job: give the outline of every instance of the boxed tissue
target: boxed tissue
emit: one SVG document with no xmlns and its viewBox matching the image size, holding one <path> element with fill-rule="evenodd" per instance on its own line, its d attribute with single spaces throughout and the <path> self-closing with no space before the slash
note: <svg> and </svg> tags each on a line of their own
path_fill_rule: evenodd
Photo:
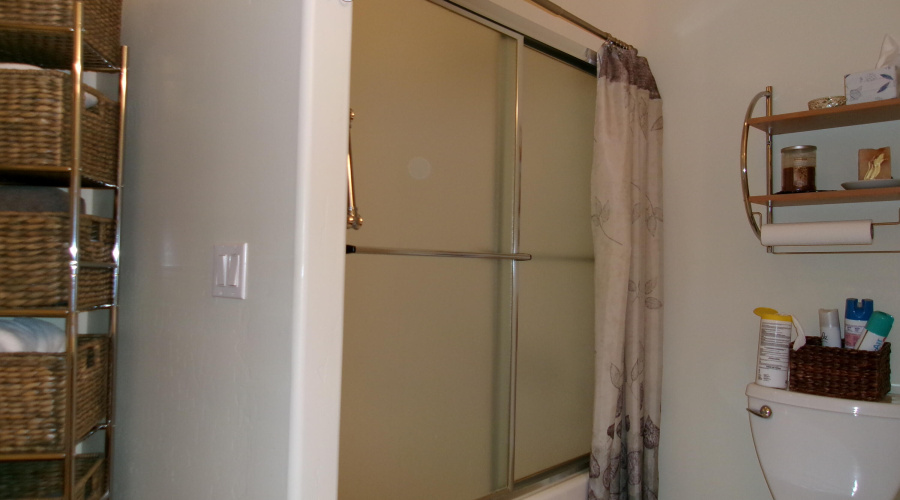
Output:
<svg viewBox="0 0 900 500">
<path fill-rule="evenodd" d="M 897 79 L 900 66 L 900 45 L 889 35 L 885 35 L 879 58 L 874 70 L 865 71 L 851 74 L 845 76 L 845 95 L 847 104 L 853 104 L 881 100 L 897 98 L 898 92 Z"/>
<path fill-rule="evenodd" d="M 898 75 L 897 66 L 888 66 L 874 70 L 855 73 L 845 76 L 845 93 L 847 104 L 853 104 L 881 100 L 897 98 L 898 94 L 897 79 Z"/>
</svg>

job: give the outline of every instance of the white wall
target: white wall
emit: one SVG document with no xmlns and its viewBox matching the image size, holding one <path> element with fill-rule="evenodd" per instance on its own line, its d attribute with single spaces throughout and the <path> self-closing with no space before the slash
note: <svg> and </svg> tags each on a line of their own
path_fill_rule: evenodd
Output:
<svg viewBox="0 0 900 500">
<path fill-rule="evenodd" d="M 129 116 L 127 126 L 118 394 L 118 433 L 114 495 L 124 499 L 238 499 L 329 498 L 336 489 L 343 225 L 343 188 L 340 182 L 346 145 L 350 7 L 339 0 L 244 2 L 231 0 L 125 1 L 124 42 L 131 47 Z M 248 300 L 211 298 L 213 245 L 248 241 Z"/>
<path fill-rule="evenodd" d="M 661 447 L 661 497 L 672 499 L 712 498 L 755 499 L 769 498 L 753 449 L 743 393 L 745 384 L 753 379 L 758 322 L 751 309 L 764 305 L 797 315 L 809 330 L 815 331 L 819 307 L 842 308 L 845 297 L 871 297 L 882 310 L 900 314 L 897 256 L 776 256 L 766 254 L 752 235 L 743 210 L 738 169 L 741 125 L 750 98 L 768 85 L 775 86 L 775 113 L 802 110 L 813 97 L 843 94 L 842 75 L 874 67 L 884 33 L 899 35 L 900 2 L 880 0 L 856 4 L 844 2 L 679 0 L 664 2 L 560 0 L 561 4 L 637 47 L 649 59 L 663 95 L 665 122 L 665 319 L 664 390 Z M 795 144 L 811 141 L 820 145 L 819 167 L 854 169 L 858 147 L 899 146 L 895 127 L 890 138 L 873 138 L 870 145 L 857 144 L 836 133 L 797 137 Z M 852 208 L 834 217 L 857 218 L 864 212 Z M 877 214 L 885 219 L 896 216 L 896 204 Z M 750 161 L 762 159 L 762 143 L 757 141 Z M 900 382 L 900 360 L 894 355 L 894 384 Z M 878 132 L 871 127 L 858 131 L 865 137 Z M 891 229 L 878 229 L 875 236 L 891 234 Z M 833 178 L 823 187 L 839 188 Z"/>
</svg>

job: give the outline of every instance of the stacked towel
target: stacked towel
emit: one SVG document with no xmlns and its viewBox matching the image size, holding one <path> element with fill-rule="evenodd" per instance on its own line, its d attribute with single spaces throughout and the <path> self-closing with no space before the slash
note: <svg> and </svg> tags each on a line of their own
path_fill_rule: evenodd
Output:
<svg viewBox="0 0 900 500">
<path fill-rule="evenodd" d="M 66 343 L 65 332 L 59 327 L 46 321 L 34 318 L 15 318 L 11 319 L 0 320 L 0 353 L 7 352 L 30 352 L 53 353 L 64 352 Z"/>
</svg>

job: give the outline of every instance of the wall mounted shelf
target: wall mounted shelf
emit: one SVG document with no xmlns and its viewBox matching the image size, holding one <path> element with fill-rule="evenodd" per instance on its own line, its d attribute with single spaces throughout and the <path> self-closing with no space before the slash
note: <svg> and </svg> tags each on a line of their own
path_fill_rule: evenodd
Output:
<svg viewBox="0 0 900 500">
<path fill-rule="evenodd" d="M 819 130 L 900 120 L 900 98 L 882 101 L 877 101 L 816 110 L 752 118 L 747 121 L 749 126 L 774 135 L 813 131 Z"/>
<path fill-rule="evenodd" d="M 900 99 L 885 100 L 810 111 L 802 111 L 778 115 L 772 114 L 772 88 L 768 86 L 765 91 L 758 93 L 749 104 L 743 126 L 741 149 L 741 175 L 746 215 L 755 235 L 760 238 L 762 218 L 766 224 L 774 223 L 774 208 L 805 206 L 900 201 L 900 187 L 851 190 L 819 191 L 806 193 L 773 194 L 773 136 L 895 121 L 900 121 Z M 750 195 L 747 166 L 748 135 L 751 128 L 759 130 L 766 134 L 766 195 Z M 766 250 L 771 253 L 900 253 L 900 250 L 800 251 L 780 251 L 769 245 Z M 751 117 L 760 99 L 765 99 L 767 115 L 760 117 Z M 752 204 L 765 208 L 765 215 L 752 209 Z M 877 226 L 895 223 L 876 223 Z"/>
</svg>

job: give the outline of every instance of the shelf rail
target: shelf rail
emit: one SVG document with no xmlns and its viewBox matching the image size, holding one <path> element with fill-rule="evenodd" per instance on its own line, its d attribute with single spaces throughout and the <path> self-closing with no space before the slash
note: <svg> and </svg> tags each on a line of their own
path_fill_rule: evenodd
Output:
<svg viewBox="0 0 900 500">
<path fill-rule="evenodd" d="M 83 37 L 83 17 L 84 13 L 82 1 L 74 4 L 72 83 L 72 106 L 70 115 L 72 136 L 72 168 L 70 174 L 69 194 L 70 200 L 69 213 L 73 214 L 70 219 L 70 272 L 68 306 L 66 318 L 66 348 L 65 353 L 66 379 L 64 384 L 66 388 L 64 426 L 63 493 L 63 499 L 74 499 L 76 481 L 75 456 L 78 437 L 75 433 L 75 413 L 78 409 L 78 400 L 75 383 L 78 373 L 78 359 L 77 338 L 79 333 L 78 324 L 78 300 L 79 262 L 81 258 L 79 250 L 79 217 L 74 215 L 79 213 L 81 196 L 82 125 Z"/>
<path fill-rule="evenodd" d="M 361 254 L 382 255 L 405 256 L 436 257 L 447 257 L 498 260 L 527 261 L 532 260 L 532 255 L 525 253 L 501 253 L 479 252 L 464 252 L 439 250 L 407 249 L 367 247 L 351 245 L 346 245 L 346 254 Z"/>
<path fill-rule="evenodd" d="M 750 197 L 747 164 L 747 156 L 749 133 L 750 126 L 749 122 L 752 117 L 753 112 L 759 100 L 763 98 L 766 98 L 767 115 L 771 115 L 771 107 L 772 87 L 767 87 L 765 91 L 760 92 L 754 96 L 749 105 L 744 119 L 741 143 L 741 155 L 740 162 L 742 189 L 745 209 L 748 220 L 753 231 L 758 240 L 761 239 L 761 222 L 757 223 L 755 217 L 759 213 L 753 212 L 749 198 Z M 771 170 L 769 167 L 767 175 L 767 191 L 771 191 Z M 771 156 L 771 135 L 767 133 L 767 148 L 769 151 L 766 156 Z M 769 209 L 771 212 L 771 205 Z"/>
</svg>

